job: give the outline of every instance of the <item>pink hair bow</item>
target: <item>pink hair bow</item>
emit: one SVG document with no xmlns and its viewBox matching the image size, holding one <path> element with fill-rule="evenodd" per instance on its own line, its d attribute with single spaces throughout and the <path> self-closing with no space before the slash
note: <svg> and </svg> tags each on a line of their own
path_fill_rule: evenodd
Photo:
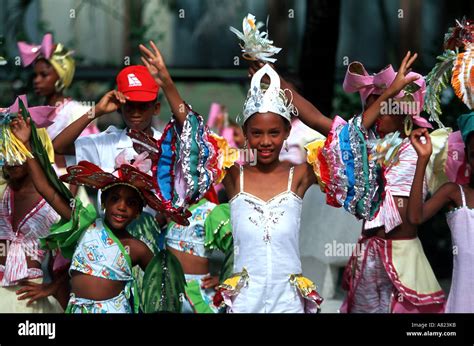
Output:
<svg viewBox="0 0 474 346">
<path fill-rule="evenodd" d="M 391 84 L 394 80 L 397 74 L 391 65 L 389 65 L 379 72 L 373 75 L 369 75 L 361 62 L 352 62 L 348 67 L 343 84 L 344 91 L 348 93 L 359 92 L 363 104 L 365 105 L 367 98 L 371 95 L 381 95 Z M 425 119 L 419 116 L 419 114 L 423 108 L 424 100 L 424 95 L 426 91 L 426 84 L 424 79 L 420 74 L 413 72 L 409 72 L 406 77 L 419 76 L 419 78 L 413 82 L 419 89 L 410 94 L 415 102 L 416 107 L 413 107 L 413 111 L 409 112 L 415 124 L 421 127 L 432 128 L 432 125 Z M 405 96 L 407 92 L 403 90 L 393 98 L 399 99 Z"/>
<path fill-rule="evenodd" d="M 142 172 L 146 173 L 151 170 L 152 166 L 152 162 L 151 160 L 147 158 L 149 154 L 145 151 L 138 155 L 134 156 L 134 158 L 131 162 L 127 159 L 126 150 L 123 150 L 116 158 L 115 160 L 116 168 L 118 168 L 125 164 L 130 165 Z"/>
<path fill-rule="evenodd" d="M 47 127 L 54 123 L 54 122 L 50 120 L 50 117 L 54 115 L 57 107 L 47 106 L 28 107 L 28 104 L 26 95 L 21 95 L 16 98 L 14 103 L 8 108 L 8 113 L 19 113 L 19 100 L 21 99 L 27 109 L 37 128 L 42 128 Z"/>
<path fill-rule="evenodd" d="M 44 35 L 41 45 L 35 45 L 29 44 L 23 41 L 17 43 L 20 55 L 22 62 L 25 67 L 33 63 L 39 56 L 43 56 L 47 59 L 50 59 L 53 52 L 53 47 L 54 49 L 52 34 L 48 33 Z"/>
</svg>

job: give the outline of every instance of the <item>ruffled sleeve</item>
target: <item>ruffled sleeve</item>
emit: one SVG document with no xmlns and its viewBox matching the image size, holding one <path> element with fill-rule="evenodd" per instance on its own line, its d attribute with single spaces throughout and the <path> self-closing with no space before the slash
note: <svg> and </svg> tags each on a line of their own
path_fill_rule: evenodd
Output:
<svg viewBox="0 0 474 346">
<path fill-rule="evenodd" d="M 322 192 L 325 192 L 327 177 L 326 178 L 328 168 L 326 162 L 321 157 L 325 142 L 323 139 L 319 139 L 309 143 L 304 147 L 307 152 L 307 161 L 312 167 L 315 175 L 317 179 L 317 182 Z"/>
<path fill-rule="evenodd" d="M 217 249 L 224 253 L 225 257 L 220 269 L 220 282 L 222 282 L 232 275 L 234 262 L 232 229 L 230 219 L 230 208 L 228 203 L 218 205 L 212 210 L 206 218 L 204 225 L 206 238 L 205 239 L 205 247 L 211 250 Z"/>
<path fill-rule="evenodd" d="M 217 249 L 225 253 L 229 250 L 233 243 L 232 240 L 232 231 L 230 219 L 230 209 L 228 203 L 224 204 L 220 204 L 213 209 L 206 218 L 204 225 L 205 231 L 205 247 L 211 250 Z"/>
<path fill-rule="evenodd" d="M 175 221 L 180 224 L 187 225 L 186 219 L 191 215 L 187 208 L 191 205 L 202 199 L 212 185 L 219 182 L 224 178 L 226 169 L 232 166 L 238 158 L 238 150 L 229 147 L 225 139 L 211 132 L 204 122 L 201 116 L 188 107 L 188 113 L 183 126 L 178 125 L 174 116 L 165 128 L 161 138 L 156 142 L 148 136 L 142 132 L 132 131 L 128 134 L 134 143 L 134 148 L 138 152 L 148 151 L 154 163 L 153 171 L 156 178 L 158 187 L 156 194 L 165 206 L 165 212 Z"/>
<path fill-rule="evenodd" d="M 54 250 L 59 248 L 64 258 L 71 259 L 74 253 L 78 241 L 84 231 L 97 219 L 98 215 L 94 207 L 90 204 L 85 208 L 79 198 L 75 198 L 74 201 L 74 207 L 72 211 L 71 218 L 69 221 L 62 219 L 58 222 L 52 225 L 48 236 L 40 239 L 41 246 L 46 249 Z"/>
<path fill-rule="evenodd" d="M 349 212 L 359 218 L 370 219 L 374 217 L 379 209 L 384 188 L 381 172 L 381 168 L 374 160 L 370 160 L 370 140 L 375 139 L 375 134 L 371 131 L 364 128 L 361 123 L 361 116 L 356 117 L 347 122 L 336 115 L 327 139 L 322 144 L 320 140 L 306 145 L 308 153 L 308 162 L 312 165 L 321 188 L 326 195 L 326 203 L 335 207 L 343 207 Z"/>
<path fill-rule="evenodd" d="M 223 137 L 219 136 L 215 133 L 211 132 L 208 138 L 216 149 L 218 153 L 217 168 L 217 177 L 215 181 L 215 184 L 221 183 L 226 174 L 228 168 L 232 167 L 235 162 L 239 160 L 239 149 L 232 147 L 230 147 L 228 141 Z"/>
</svg>

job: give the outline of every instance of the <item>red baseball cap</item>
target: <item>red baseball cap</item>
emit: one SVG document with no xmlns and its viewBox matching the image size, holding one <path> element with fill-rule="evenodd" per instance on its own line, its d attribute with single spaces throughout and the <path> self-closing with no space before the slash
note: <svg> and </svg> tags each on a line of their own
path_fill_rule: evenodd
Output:
<svg viewBox="0 0 474 346">
<path fill-rule="evenodd" d="M 159 86 L 154 79 L 145 66 L 139 65 L 131 65 L 121 70 L 117 76 L 116 80 L 118 91 L 122 92 L 125 96 L 128 96 L 130 101 L 147 102 L 155 100 L 158 94 Z"/>
</svg>

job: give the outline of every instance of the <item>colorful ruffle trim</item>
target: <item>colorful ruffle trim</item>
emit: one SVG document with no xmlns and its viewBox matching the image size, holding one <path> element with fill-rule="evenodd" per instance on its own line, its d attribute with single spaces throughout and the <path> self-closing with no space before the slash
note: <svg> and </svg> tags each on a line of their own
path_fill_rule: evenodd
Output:
<svg viewBox="0 0 474 346">
<path fill-rule="evenodd" d="M 308 162 L 312 165 L 321 188 L 326 194 L 326 204 L 336 207 L 343 207 L 349 212 L 359 218 L 370 219 L 376 215 L 382 200 L 383 188 L 383 183 L 380 166 L 373 160 L 368 159 L 371 152 L 370 140 L 375 139 L 375 134 L 365 129 L 361 124 L 361 115 L 352 119 L 348 123 L 339 117 L 335 118 L 330 132 L 323 146 L 319 140 L 307 145 L 308 155 Z"/>
<path fill-rule="evenodd" d="M 305 277 L 301 274 L 295 274 L 290 276 L 290 283 L 295 287 L 296 287 L 301 296 L 305 299 L 305 313 L 316 313 L 320 311 L 323 299 L 316 290 L 316 285 L 309 279 Z"/>
<path fill-rule="evenodd" d="M 242 288 L 248 285 L 249 279 L 249 274 L 244 266 L 242 272 L 235 273 L 221 284 L 218 288 L 213 301 L 215 307 L 233 306 L 231 298 L 239 294 Z M 312 281 L 300 274 L 292 274 L 289 279 L 289 283 L 295 287 L 300 295 L 305 299 L 305 313 L 316 313 L 320 311 L 320 307 L 323 301 L 323 299 L 316 290 L 316 286 Z"/>
<path fill-rule="evenodd" d="M 218 308 L 226 306 L 232 306 L 231 296 L 232 297 L 239 294 L 242 288 L 248 285 L 249 277 L 248 273 L 245 266 L 241 272 L 235 273 L 227 279 L 219 286 L 215 295 L 213 301 L 214 306 Z"/>
<path fill-rule="evenodd" d="M 219 182 L 225 177 L 225 169 L 231 166 L 238 158 L 238 153 L 228 146 L 226 140 L 212 133 L 204 123 L 203 118 L 189 108 L 188 116 L 181 129 L 176 123 L 174 117 L 166 126 L 161 137 L 157 142 L 142 132 L 130 131 L 128 135 L 133 139 L 135 149 L 138 153 L 148 151 L 153 161 L 153 172 L 158 185 L 157 194 L 159 199 L 164 203 L 167 214 L 179 224 L 188 225 L 187 218 L 192 214 L 187 210 L 189 206 L 202 199 L 213 183 Z"/>
</svg>

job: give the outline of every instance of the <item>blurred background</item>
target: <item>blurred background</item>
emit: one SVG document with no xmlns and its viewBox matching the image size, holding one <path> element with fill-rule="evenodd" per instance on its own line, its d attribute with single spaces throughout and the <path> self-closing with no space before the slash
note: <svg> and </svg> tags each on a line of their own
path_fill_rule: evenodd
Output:
<svg viewBox="0 0 474 346">
<path fill-rule="evenodd" d="M 235 119 L 241 111 L 248 85 L 246 60 L 241 59 L 237 38 L 228 30 L 229 25 L 242 31 L 242 18 L 252 12 L 263 23 L 269 15 L 269 33 L 276 46 L 284 48 L 278 55 L 277 68 L 301 90 L 302 94 L 326 114 L 332 116 L 337 114 L 347 119 L 361 110 L 359 94 L 346 95 L 342 90 L 342 83 L 348 63 L 356 60 L 363 62 L 370 74 L 374 73 L 391 63 L 396 69 L 407 50 L 418 52 L 419 56 L 414 66 L 415 71 L 426 75 L 436 63 L 436 56 L 442 53 L 444 33 L 458 19 L 474 17 L 474 1 L 424 0 L 2 0 L 0 8 L 0 55 L 6 59 L 6 64 L 0 66 L 0 105 L 9 106 L 16 95 L 26 93 L 31 106 L 44 102 L 33 94 L 32 81 L 32 68 L 20 67 L 16 42 L 20 40 L 39 43 L 45 33 L 51 32 L 55 40 L 74 50 L 77 67 L 74 82 L 66 94 L 81 102 L 98 101 L 105 92 L 115 87 L 115 75 L 126 65 L 140 63 L 138 45 L 152 40 L 156 41 L 183 98 L 206 118 L 212 101 L 226 106 L 230 118 Z M 420 229 L 420 236 L 433 269 L 447 291 L 452 269 L 451 241 L 444 214 L 440 213 Z M 455 126 L 455 117 L 467 110 L 449 87 L 442 96 L 443 121 L 446 126 Z M 314 274 L 316 280 L 326 287 L 326 297 L 340 297 L 340 269 L 347 256 L 336 263 L 329 278 L 321 274 Z M 155 121 L 155 127 L 162 127 L 170 117 L 169 108 L 160 93 L 162 104 L 161 114 Z M 102 130 L 112 123 L 122 127 L 120 116 L 113 114 L 99 119 L 98 127 Z M 330 232 L 324 227 L 318 227 L 318 220 L 304 221 L 305 234 Z M 305 262 L 310 272 L 326 272 L 313 269 L 321 259 Z M 359 232 L 355 231 L 350 239 L 356 239 Z M 308 250 L 301 255 L 312 257 Z M 320 238 L 311 238 L 310 245 Z"/>
</svg>

